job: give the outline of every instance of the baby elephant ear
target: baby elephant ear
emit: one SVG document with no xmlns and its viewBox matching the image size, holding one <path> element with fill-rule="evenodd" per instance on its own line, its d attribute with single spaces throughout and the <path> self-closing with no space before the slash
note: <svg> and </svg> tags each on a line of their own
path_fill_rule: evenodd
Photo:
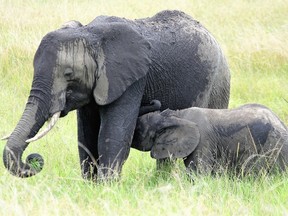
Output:
<svg viewBox="0 0 288 216">
<path fill-rule="evenodd" d="M 198 128 L 196 124 L 187 120 L 174 117 L 169 117 L 162 123 L 163 127 L 162 128 L 160 124 L 159 130 L 156 130 L 155 141 L 151 150 L 151 157 L 156 159 L 171 158 L 182 158 L 186 157 L 192 153 L 195 149 L 199 143 L 200 135 Z"/>
<path fill-rule="evenodd" d="M 134 28 L 130 24 L 124 23 L 107 23 L 104 25 L 98 25 L 97 34 L 100 38 L 100 46 L 96 58 L 97 58 L 98 70 L 96 78 L 96 86 L 93 93 L 97 104 L 104 105 L 111 103 L 120 97 L 133 83 L 146 76 L 148 72 L 151 60 L 150 59 L 150 54 L 151 50 L 150 43 Z"/>
</svg>

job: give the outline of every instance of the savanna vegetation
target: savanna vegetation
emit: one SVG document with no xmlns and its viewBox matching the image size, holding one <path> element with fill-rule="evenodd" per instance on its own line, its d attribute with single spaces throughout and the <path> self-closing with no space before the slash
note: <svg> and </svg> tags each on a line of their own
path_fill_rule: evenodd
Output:
<svg viewBox="0 0 288 216">
<path fill-rule="evenodd" d="M 151 16 L 162 9 L 174 9 L 183 10 L 205 25 L 220 43 L 228 59 L 232 75 L 230 108 L 249 102 L 261 103 L 271 108 L 288 125 L 288 18 L 288 2 L 284 0 L 220 0 L 216 1 L 200 0 L 161 0 L 157 1 L 89 0 L 58 1 L 48 0 L 0 0 L 0 136 L 6 135 L 13 130 L 24 109 L 33 76 L 33 57 L 42 37 L 48 32 L 60 27 L 65 21 L 78 20 L 84 24 L 89 22 L 98 15 L 112 15 L 134 19 Z M 176 163 L 170 173 L 156 171 L 155 161 L 148 154 L 132 150 L 123 171 L 121 180 L 117 182 L 97 184 L 86 182 L 81 178 L 77 149 L 76 116 L 74 111 L 59 122 L 56 128 L 45 137 L 29 146 L 24 156 L 35 151 L 42 154 L 45 160 L 45 166 L 41 173 L 32 178 L 20 179 L 11 175 L 0 165 L 0 215 L 166 215 L 288 215 L 288 173 L 283 174 L 236 178 L 227 174 L 212 176 L 194 176 L 194 182 L 190 181 L 185 174 L 182 163 Z M 1 159 L 4 140 L 0 144 Z"/>
</svg>

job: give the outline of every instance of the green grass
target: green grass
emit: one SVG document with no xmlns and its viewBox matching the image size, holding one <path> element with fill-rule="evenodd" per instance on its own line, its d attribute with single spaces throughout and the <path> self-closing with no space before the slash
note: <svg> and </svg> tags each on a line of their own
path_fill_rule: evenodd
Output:
<svg viewBox="0 0 288 216">
<path fill-rule="evenodd" d="M 178 9 L 186 12 L 204 24 L 213 34 L 221 44 L 229 62 L 232 75 L 230 108 L 249 102 L 261 103 L 271 108 L 288 125 L 288 104 L 284 99 L 288 100 L 288 24 L 287 19 L 288 5 L 286 0 L 222 0 L 215 1 L 197 0 L 123 1 L 118 0 L 76 1 L 29 0 L 25 1 L 8 0 L 0 0 L 0 96 L 1 100 L 0 111 L 0 136 L 4 136 L 13 130 L 23 111 L 29 92 L 33 75 L 33 57 L 42 37 L 48 32 L 61 26 L 64 22 L 74 19 L 86 24 L 99 15 L 114 15 L 133 19 L 151 16 L 162 9 Z M 177 163 L 170 174 L 156 172 L 155 161 L 150 158 L 149 153 L 143 153 L 132 150 L 128 160 L 125 164 L 121 181 L 107 184 L 93 184 L 82 180 L 78 161 L 75 113 L 71 113 L 57 124 L 56 128 L 40 141 L 29 145 L 24 155 L 37 152 L 44 156 L 45 166 L 41 173 L 30 179 L 19 179 L 9 174 L 1 164 L 0 169 L 0 215 L 154 215 L 288 215 L 288 174 L 237 179 L 225 175 L 213 177 L 207 176 L 194 176 L 195 182 L 191 183 L 186 177 L 181 163 Z M 1 156 L 5 142 L 1 142 Z"/>
</svg>

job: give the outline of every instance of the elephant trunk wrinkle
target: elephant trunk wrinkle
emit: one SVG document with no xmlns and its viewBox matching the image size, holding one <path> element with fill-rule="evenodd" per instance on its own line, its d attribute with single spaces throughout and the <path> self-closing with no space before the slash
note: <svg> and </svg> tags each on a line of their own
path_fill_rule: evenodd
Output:
<svg viewBox="0 0 288 216">
<path fill-rule="evenodd" d="M 26 163 L 22 162 L 22 157 L 24 150 L 28 147 L 28 143 L 24 142 L 31 136 L 34 136 L 45 122 L 48 118 L 48 114 L 46 112 L 49 110 L 43 107 L 43 103 L 38 101 L 37 99 L 33 100 L 30 99 L 27 103 L 24 111 L 21 118 L 18 123 L 16 127 L 10 136 L 4 149 L 3 154 L 3 161 L 5 166 L 10 172 L 12 174 L 19 177 L 29 177 L 34 175 L 41 171 L 44 163 L 41 155 L 37 154 L 27 155 Z M 39 166 L 36 168 L 30 164 L 34 164 L 35 160 Z"/>
</svg>

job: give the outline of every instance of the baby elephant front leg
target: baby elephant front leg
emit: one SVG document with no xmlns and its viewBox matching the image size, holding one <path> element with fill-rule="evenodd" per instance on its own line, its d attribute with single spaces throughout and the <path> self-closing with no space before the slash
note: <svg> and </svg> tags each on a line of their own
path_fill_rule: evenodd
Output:
<svg viewBox="0 0 288 216">
<path fill-rule="evenodd" d="M 215 161 L 213 153 L 211 149 L 205 146 L 198 146 L 193 152 L 184 159 L 184 163 L 188 172 L 202 173 L 209 174 L 213 171 L 213 167 L 215 163 Z"/>
</svg>

